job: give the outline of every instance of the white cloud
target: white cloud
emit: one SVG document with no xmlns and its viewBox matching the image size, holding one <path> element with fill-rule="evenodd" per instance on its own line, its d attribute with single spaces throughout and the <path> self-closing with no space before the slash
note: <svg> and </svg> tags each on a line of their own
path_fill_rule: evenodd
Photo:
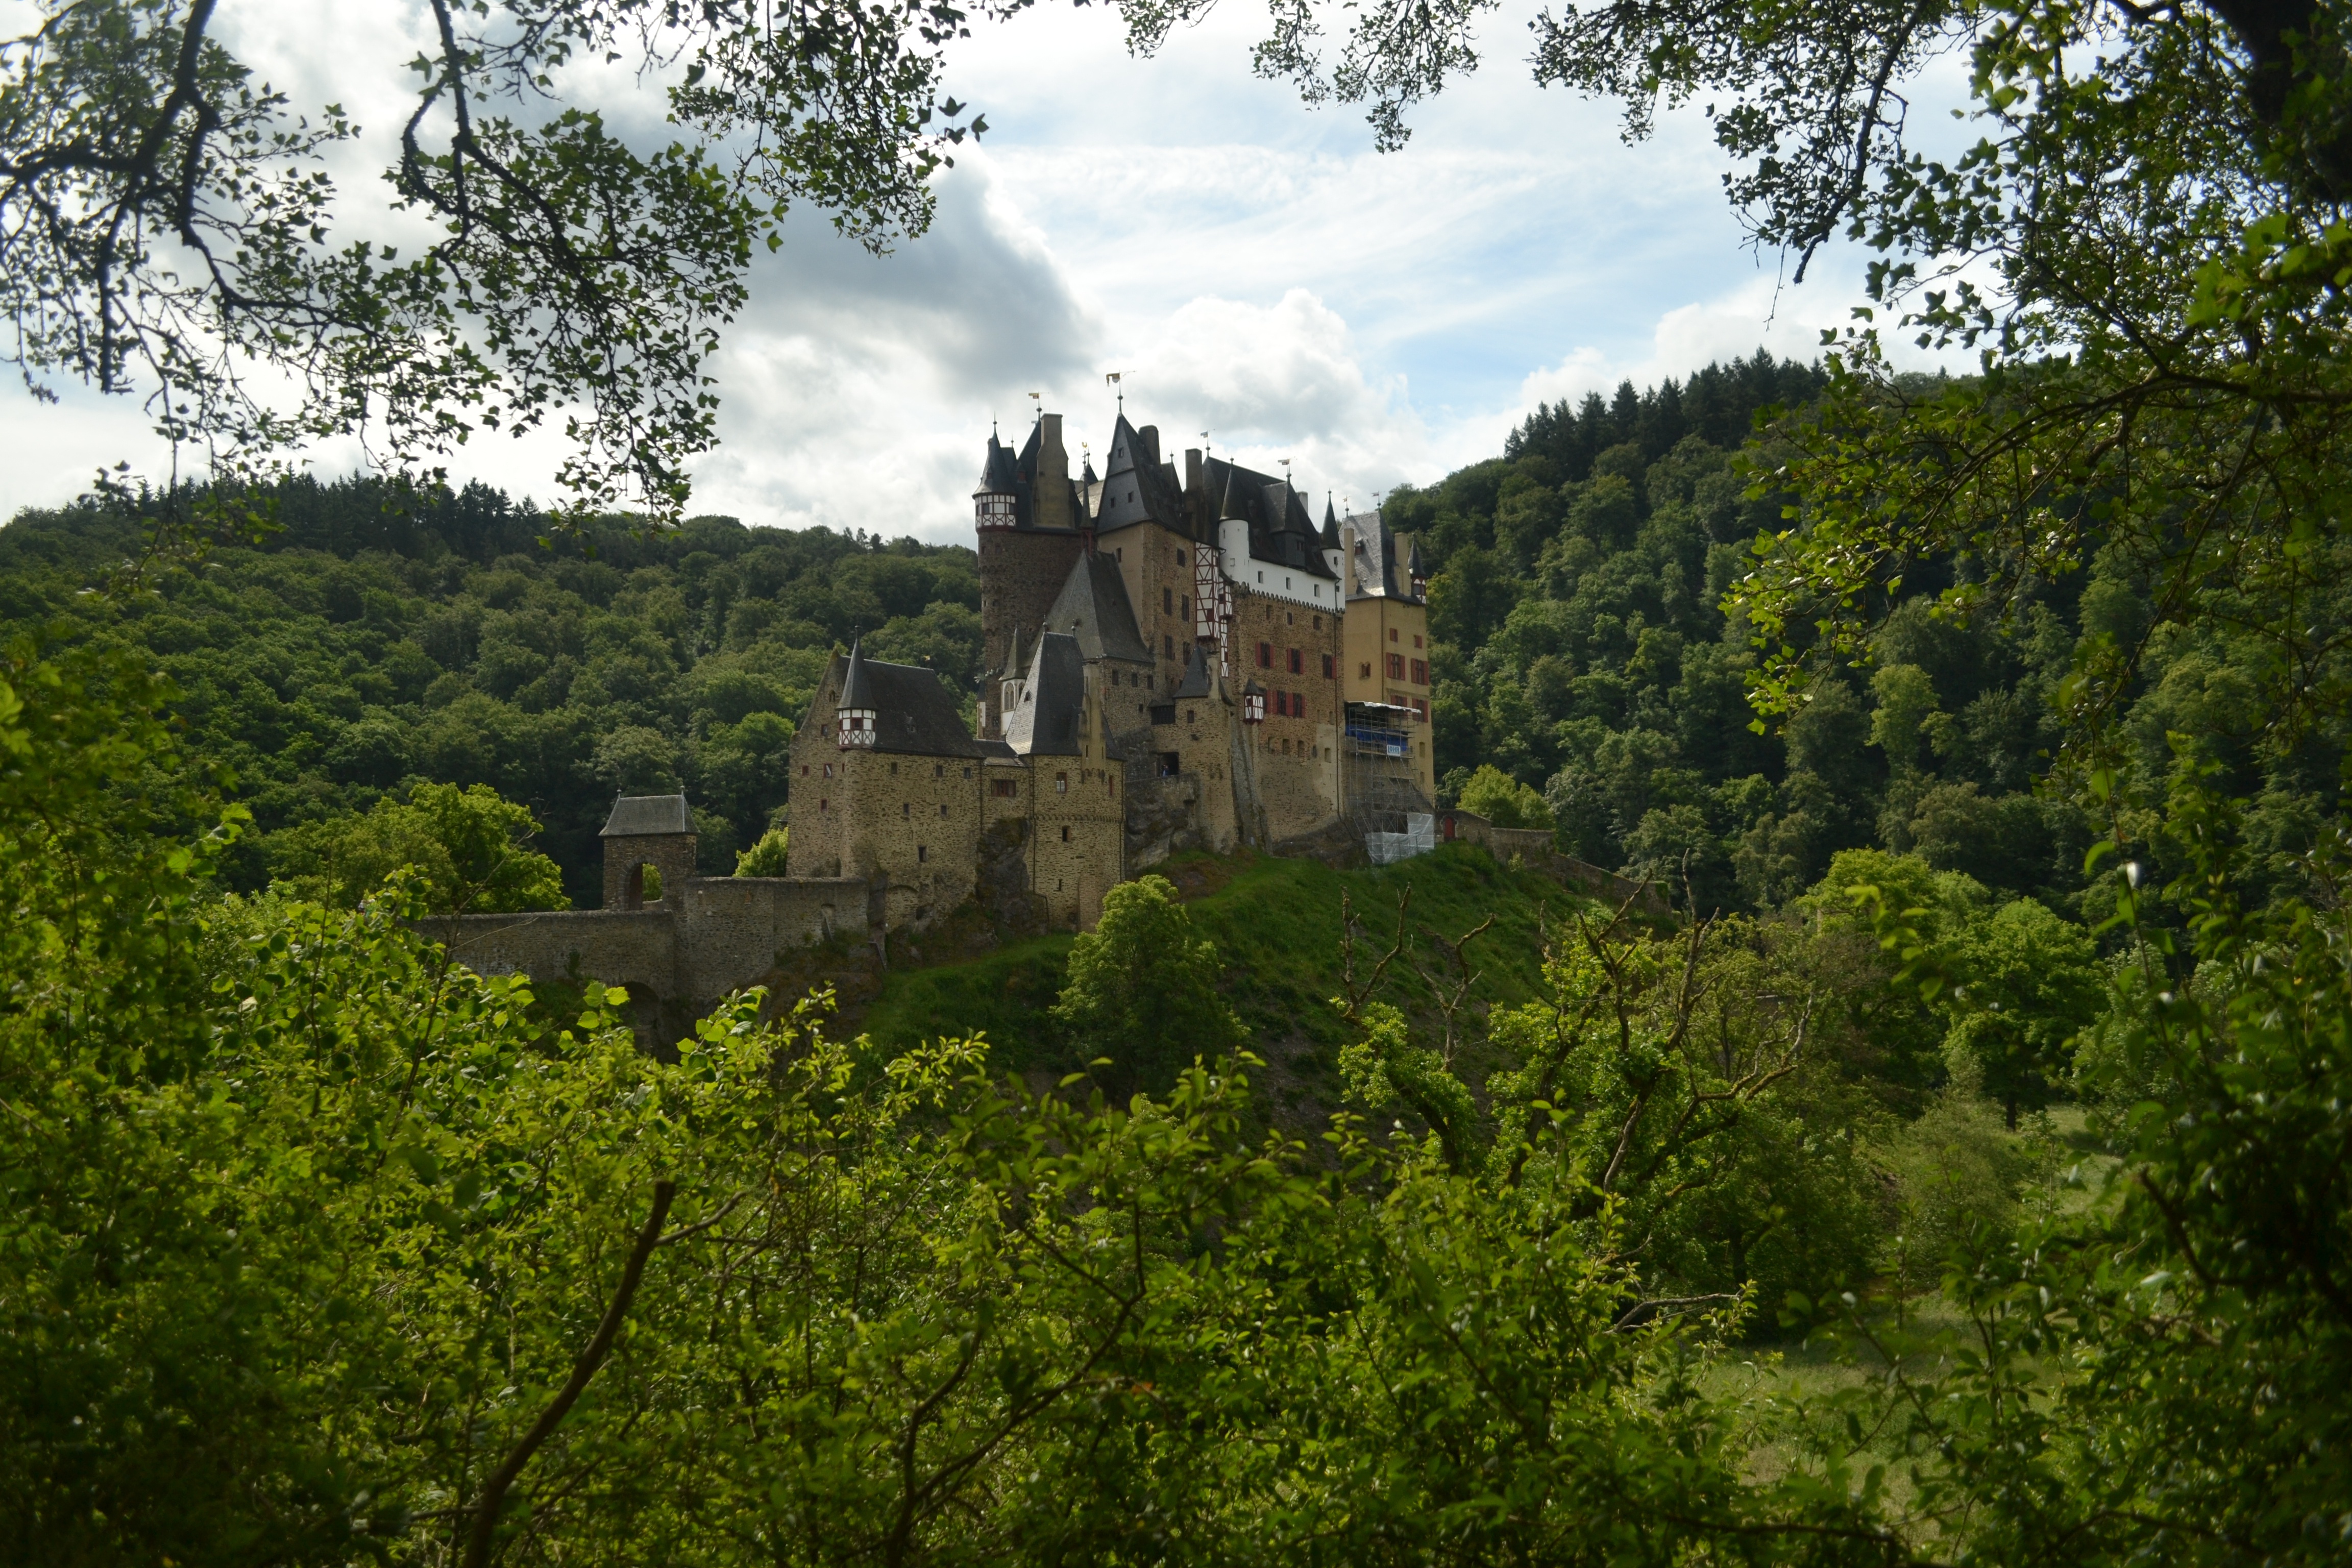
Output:
<svg viewBox="0 0 2352 1568">
<path fill-rule="evenodd" d="M 1535 402 L 1677 374 L 1756 348 L 1809 356 L 1821 326 L 1843 322 L 1855 271 L 1776 293 L 1723 205 L 1715 151 L 1693 115 L 1665 116 L 1654 141 L 1624 148 L 1612 107 L 1537 89 L 1507 53 L 1422 109 L 1408 149 L 1381 156 L 1354 111 L 1304 112 L 1288 89 L 1251 79 L 1246 52 L 1258 19 L 1229 7 L 1147 63 L 1127 58 L 1116 16 L 1092 7 L 985 26 L 952 58 L 951 88 L 984 109 L 996 131 L 940 180 L 936 226 L 880 258 L 835 237 L 817 213 L 796 216 L 782 253 L 757 263 L 750 302 L 716 359 L 722 447 L 698 465 L 695 508 L 763 523 L 817 523 L 943 539 L 969 537 L 969 495 L 992 414 L 1017 431 L 1036 391 L 1099 451 L 1113 413 L 1102 372 L 1125 371 L 1129 412 L 1177 453 L 1208 429 L 1216 449 L 1264 468 L 1288 456 L 1302 485 L 1355 498 L 1488 456 Z M 357 223 L 393 222 L 369 211 L 408 85 L 397 67 L 415 47 L 421 5 L 367 8 L 326 26 L 318 8 L 289 0 L 225 0 L 221 15 L 298 103 L 341 98 L 362 118 L 371 141 L 335 166 Z M 100 462 L 127 457 L 160 475 L 167 459 L 133 406 L 75 394 L 58 406 L 5 405 L 0 510 L 67 500 Z M 546 499 L 560 449 L 547 433 L 463 449 L 451 470 Z M 619 125 L 646 120 L 630 79 L 608 70 L 597 89 Z M 1514 38 L 1538 0 L 1512 0 L 1488 28 L 1491 43 Z M 318 466 L 343 472 L 358 454 L 341 443 Z"/>
</svg>

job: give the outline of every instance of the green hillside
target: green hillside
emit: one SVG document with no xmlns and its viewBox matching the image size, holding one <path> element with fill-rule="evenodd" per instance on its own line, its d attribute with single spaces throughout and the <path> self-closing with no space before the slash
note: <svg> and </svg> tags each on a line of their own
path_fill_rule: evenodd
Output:
<svg viewBox="0 0 2352 1568">
<path fill-rule="evenodd" d="M 1225 968 L 1227 998 L 1270 1064 L 1264 1084 L 1292 1120 L 1306 1121 L 1338 1106 L 1335 1053 L 1348 1036 L 1329 1001 L 1342 990 L 1341 914 L 1343 896 L 1363 923 L 1363 968 L 1377 961 L 1396 935 L 1399 898 L 1407 892 L 1408 951 L 1388 994 L 1434 1022 L 1433 996 L 1412 966 L 1444 973 L 1430 932 L 1452 942 L 1492 915 L 1496 923 L 1467 950 L 1475 978 L 1465 1012 L 1520 1005 L 1540 992 L 1539 925 L 1596 911 L 1598 906 L 1538 873 L 1500 867 L 1480 847 L 1456 845 L 1391 868 L 1337 870 L 1314 861 L 1184 853 L 1153 869 L 1177 885 L 1199 933 L 1214 942 Z M 892 970 L 853 1020 L 882 1047 L 904 1048 L 943 1035 L 982 1032 L 1007 1070 L 1062 1073 L 1083 1068 L 1082 1057 L 1061 1038 L 1047 1010 L 1062 988 L 1072 937 L 1056 933 L 1007 945 L 979 958 Z"/>
</svg>

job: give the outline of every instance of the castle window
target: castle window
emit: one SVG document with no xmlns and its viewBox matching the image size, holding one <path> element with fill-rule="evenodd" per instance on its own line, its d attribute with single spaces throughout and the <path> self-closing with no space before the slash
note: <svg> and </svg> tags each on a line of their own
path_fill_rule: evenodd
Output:
<svg viewBox="0 0 2352 1568">
<path fill-rule="evenodd" d="M 1429 700 L 1416 697 L 1412 703 L 1421 722 L 1426 723 L 1429 720 Z"/>
<path fill-rule="evenodd" d="M 910 803 L 902 802 L 902 818 L 911 818 L 911 809 Z"/>
<path fill-rule="evenodd" d="M 1286 591 L 1292 591 L 1293 587 L 1292 580 L 1289 576 L 1286 575 L 1284 582 L 1284 586 Z"/>
<path fill-rule="evenodd" d="M 998 798 L 1012 798 L 1017 795 L 1017 786 L 1015 781 L 1008 779 L 991 780 L 991 794 Z"/>
<path fill-rule="evenodd" d="M 823 771 L 824 777 L 829 779 L 834 776 L 834 765 L 828 763 L 824 764 Z"/>
<path fill-rule="evenodd" d="M 1181 596 L 1178 602 L 1180 617 L 1190 617 L 1191 613 L 1190 596 Z"/>
<path fill-rule="evenodd" d="M 1369 680 L 1371 677 L 1371 665 L 1368 662 L 1360 661 L 1360 679 Z"/>
<path fill-rule="evenodd" d="M 950 813 L 949 805 L 945 803 L 941 803 L 939 807 L 939 816 L 943 818 L 947 817 Z"/>
<path fill-rule="evenodd" d="M 1162 594 L 1163 605 L 1163 615 L 1173 615 L 1173 599 L 1172 589 L 1163 586 Z"/>
<path fill-rule="evenodd" d="M 1321 656 L 1322 675 L 1326 679 L 1336 679 L 1336 656 L 1328 653 Z"/>
<path fill-rule="evenodd" d="M 828 803 L 826 799 L 821 797 L 819 805 L 820 813 L 827 812 L 828 808 Z"/>
<path fill-rule="evenodd" d="M 1272 668 L 1273 657 L 1271 642 L 1260 641 L 1257 649 L 1257 663 L 1262 668 Z"/>
<path fill-rule="evenodd" d="M 1405 678 L 1406 666 L 1403 655 L 1393 653 L 1387 656 L 1386 664 L 1388 678 L 1391 679 L 1402 679 Z"/>
<path fill-rule="evenodd" d="M 935 763 L 934 773 L 934 778 L 944 778 L 944 763 Z"/>
<path fill-rule="evenodd" d="M 1281 748 L 1284 754 L 1292 754 L 1292 742 L 1287 738 L 1284 738 Z"/>
<path fill-rule="evenodd" d="M 1186 724 L 1197 723 L 1197 710 L 1186 710 Z"/>
<path fill-rule="evenodd" d="M 1423 637 L 1417 633 L 1413 638 L 1413 646 L 1417 648 L 1423 647 Z"/>
<path fill-rule="evenodd" d="M 889 766 L 889 772 L 892 776 L 897 776 L 898 770 L 898 764 L 894 760 Z"/>
<path fill-rule="evenodd" d="M 802 776 L 808 776 L 810 773 L 810 768 L 808 764 L 803 764 L 800 770 Z"/>
<path fill-rule="evenodd" d="M 1066 772 L 1056 772 L 1055 790 L 1057 794 L 1066 794 L 1068 787 L 1068 776 Z"/>
<path fill-rule="evenodd" d="M 964 765 L 961 770 L 961 777 L 968 780 L 971 777 L 971 768 L 968 765 Z"/>
<path fill-rule="evenodd" d="M 1263 571 L 1259 571 L 1256 574 L 1256 582 L 1262 584 L 1265 581 L 1265 574 Z"/>
<path fill-rule="evenodd" d="M 1425 661 L 1417 658 L 1411 661 L 1411 679 L 1417 684 L 1428 685 L 1428 668 Z"/>
<path fill-rule="evenodd" d="M 1387 635 L 1390 641 L 1394 642 L 1399 640 L 1399 633 L 1397 629 L 1393 628 L 1390 628 Z"/>
<path fill-rule="evenodd" d="M 928 854 L 926 846 L 918 845 L 918 863 L 923 863 L 927 862 Z"/>
<path fill-rule="evenodd" d="M 1301 673 L 1303 668 L 1302 655 L 1299 649 L 1294 647 L 1287 650 L 1287 667 L 1290 673 L 1297 674 Z"/>
<path fill-rule="evenodd" d="M 1174 551 L 1176 563 L 1180 568 L 1186 564 L 1186 552 L 1181 546 Z"/>
<path fill-rule="evenodd" d="M 1070 841 L 1071 832 L 1069 826 L 1065 825 L 1060 827 L 1060 840 L 1066 843 Z"/>
<path fill-rule="evenodd" d="M 1163 658 L 1173 659 L 1173 649 L 1172 636 L 1163 634 Z"/>
<path fill-rule="evenodd" d="M 1314 628 L 1319 630 L 1322 625 L 1320 616 L 1317 615 L 1312 617 L 1312 624 Z"/>
</svg>

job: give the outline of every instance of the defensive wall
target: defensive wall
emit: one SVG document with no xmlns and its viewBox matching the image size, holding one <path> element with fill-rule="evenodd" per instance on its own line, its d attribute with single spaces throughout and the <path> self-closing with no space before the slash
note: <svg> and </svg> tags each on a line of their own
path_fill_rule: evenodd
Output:
<svg viewBox="0 0 2352 1568">
<path fill-rule="evenodd" d="M 1503 828 L 1480 815 L 1456 808 L 1437 813 L 1440 841 L 1475 843 L 1487 848 L 1496 860 L 1507 863 L 1515 858 L 1525 867 L 1546 873 L 1569 887 L 1590 894 L 1615 909 L 1623 905 L 1643 915 L 1665 919 L 1673 911 L 1654 884 L 1633 879 L 1559 852 L 1549 830 Z"/>
</svg>

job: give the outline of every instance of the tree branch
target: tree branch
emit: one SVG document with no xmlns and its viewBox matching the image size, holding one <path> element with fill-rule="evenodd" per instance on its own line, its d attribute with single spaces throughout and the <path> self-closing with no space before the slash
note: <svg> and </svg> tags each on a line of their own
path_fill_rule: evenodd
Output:
<svg viewBox="0 0 2352 1568">
<path fill-rule="evenodd" d="M 477 1505 L 464 1558 L 464 1568 L 488 1568 L 497 1521 L 506 1497 L 532 1456 L 560 1425 L 605 1360 L 657 1242 L 676 1192 L 675 1183 L 666 1179 L 655 1182 L 653 1206 L 629 1256 L 620 1282 L 590 1343 L 578 1359 L 568 1380 L 485 1485 Z"/>
</svg>

